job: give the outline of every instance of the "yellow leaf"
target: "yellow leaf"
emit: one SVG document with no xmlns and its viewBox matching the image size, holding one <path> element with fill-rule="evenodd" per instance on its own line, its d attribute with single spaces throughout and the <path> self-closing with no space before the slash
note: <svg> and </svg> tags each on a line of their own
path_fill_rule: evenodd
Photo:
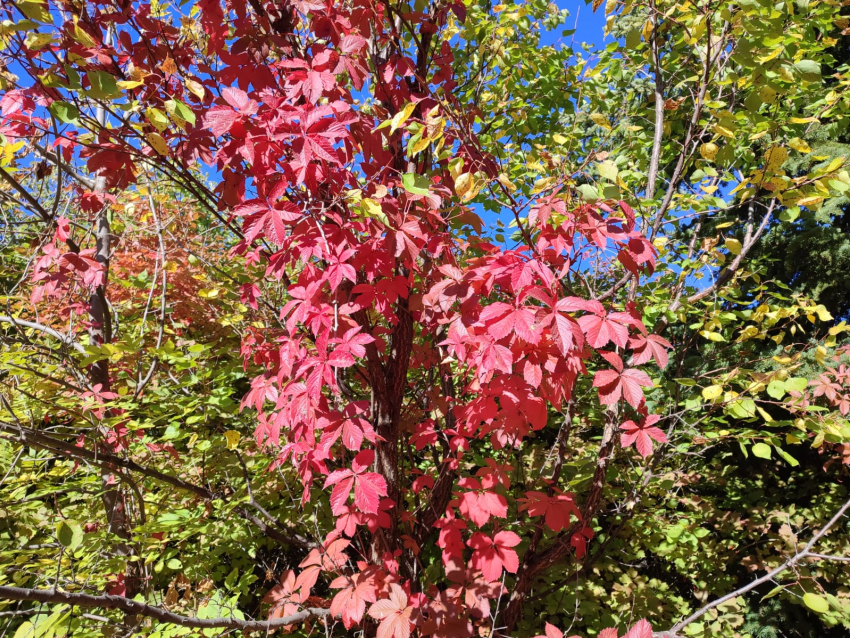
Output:
<svg viewBox="0 0 850 638">
<path fill-rule="evenodd" d="M 557 133 L 553 135 L 553 140 L 558 144 L 562 145 L 566 143 L 567 143 L 568 139 L 562 135 Z"/>
<path fill-rule="evenodd" d="M 430 139 L 426 137 L 418 140 L 410 147 L 409 152 L 414 156 L 426 149 L 427 149 L 430 144 Z"/>
<path fill-rule="evenodd" d="M 805 141 L 798 137 L 794 137 L 789 141 L 788 145 L 795 150 L 801 153 L 807 154 L 811 152 L 811 148 Z"/>
<path fill-rule="evenodd" d="M 390 122 L 391 133 L 393 133 L 404 124 L 413 112 L 416 106 L 414 103 L 407 103 L 403 109 L 394 115 Z"/>
<path fill-rule="evenodd" d="M 780 46 L 775 49 L 769 54 L 765 56 L 757 58 L 757 61 L 762 64 L 771 60 L 775 58 L 784 50 L 784 46 Z"/>
<path fill-rule="evenodd" d="M 842 321 L 840 324 L 829 329 L 829 336 L 835 336 L 847 330 L 847 325 L 846 321 Z"/>
<path fill-rule="evenodd" d="M 709 161 L 713 161 L 718 153 L 718 146 L 713 143 L 709 142 L 701 145 L 700 148 L 700 153 L 703 158 Z"/>
<path fill-rule="evenodd" d="M 27 36 L 24 42 L 25 45 L 29 50 L 34 51 L 38 50 L 44 47 L 52 41 L 52 35 L 48 33 L 44 33 L 30 32 Z"/>
<path fill-rule="evenodd" d="M 775 146 L 768 150 L 765 155 L 765 164 L 767 172 L 774 172 L 779 169 L 782 164 L 788 159 L 788 151 L 784 147 Z"/>
<path fill-rule="evenodd" d="M 200 99 L 203 99 L 205 95 L 205 90 L 201 83 L 189 78 L 185 79 L 185 85 L 190 92 Z"/>
<path fill-rule="evenodd" d="M 817 313 L 819 320 L 825 322 L 833 320 L 833 316 L 829 312 L 823 305 L 820 304 L 816 306 L 815 311 Z"/>
<path fill-rule="evenodd" d="M 158 131 L 162 132 L 168 127 L 169 121 L 166 115 L 158 109 L 150 107 L 146 111 L 146 118 Z"/>
<path fill-rule="evenodd" d="M 590 115 L 593 122 L 603 128 L 607 130 L 611 130 L 612 126 L 610 122 L 606 116 L 600 113 L 594 113 Z"/>
<path fill-rule="evenodd" d="M 606 0 L 605 9 L 605 14 L 607 15 L 612 13 L 616 8 L 619 0 Z"/>
<path fill-rule="evenodd" d="M 806 197 L 801 199 L 796 202 L 797 205 L 804 206 L 809 206 L 820 203 L 822 202 L 824 198 L 819 196 L 812 196 Z"/>
<path fill-rule="evenodd" d="M 83 29 L 78 26 L 78 17 L 74 15 L 74 22 L 73 37 L 78 42 L 89 48 L 97 47 L 97 42 Z"/>
<path fill-rule="evenodd" d="M 844 156 L 840 157 L 834 158 L 826 168 L 824 172 L 826 173 L 830 173 L 841 167 L 845 160 Z"/>
<path fill-rule="evenodd" d="M 146 139 L 151 147 L 160 155 L 167 156 L 169 153 L 169 148 L 163 137 L 157 133 L 147 133 Z"/>
<path fill-rule="evenodd" d="M 129 80 L 131 81 L 118 81 L 117 84 L 118 87 L 124 89 L 132 89 L 143 85 L 145 83 L 140 81 L 135 81 Z"/>
<path fill-rule="evenodd" d="M 742 249 L 742 245 L 741 242 L 734 238 L 730 238 L 725 240 L 725 245 L 727 249 L 731 254 L 735 255 L 739 255 Z"/>
<path fill-rule="evenodd" d="M 241 437 L 240 433 L 232 430 L 224 431 L 224 435 L 227 443 L 227 449 L 233 450 L 237 447 Z"/>
<path fill-rule="evenodd" d="M 791 117 L 790 122 L 794 124 L 804 124 L 818 121 L 818 119 L 814 117 L 798 118 L 800 117 Z"/>
<path fill-rule="evenodd" d="M 455 181 L 455 190 L 458 196 L 462 198 L 472 187 L 473 183 L 473 179 L 471 173 L 464 173 L 458 177 Z"/>
<path fill-rule="evenodd" d="M 822 346 L 817 346 L 815 356 L 818 364 L 822 366 L 825 364 L 825 359 L 827 354 L 827 350 Z"/>
<path fill-rule="evenodd" d="M 648 42 L 651 36 L 654 26 L 654 25 L 651 19 L 647 19 L 643 25 L 641 33 L 643 40 Z"/>
<path fill-rule="evenodd" d="M 500 184 L 501 184 L 506 188 L 512 192 L 516 190 L 516 186 L 513 184 L 505 173 L 500 173 L 497 178 Z"/>
<path fill-rule="evenodd" d="M 727 138 L 734 139 L 734 132 L 728 128 L 723 126 L 719 124 L 715 124 L 713 128 L 715 132 Z"/>
<path fill-rule="evenodd" d="M 774 419 L 763 409 L 760 406 L 756 405 L 756 408 L 759 413 L 765 420 L 765 421 L 769 423 L 774 421 Z"/>
<path fill-rule="evenodd" d="M 709 400 L 713 400 L 719 397 L 723 392 L 722 386 L 718 385 L 712 385 L 707 387 L 702 390 L 702 395 L 704 399 Z"/>
</svg>

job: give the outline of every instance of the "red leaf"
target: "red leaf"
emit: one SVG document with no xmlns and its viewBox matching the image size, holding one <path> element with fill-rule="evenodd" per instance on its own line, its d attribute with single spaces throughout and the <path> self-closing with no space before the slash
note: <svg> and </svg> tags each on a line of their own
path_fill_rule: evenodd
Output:
<svg viewBox="0 0 850 638">
<path fill-rule="evenodd" d="M 630 420 L 623 423 L 620 427 L 624 432 L 621 438 L 621 443 L 623 447 L 627 447 L 634 443 L 637 450 L 644 457 L 651 456 L 653 447 L 652 440 L 662 443 L 667 441 L 666 434 L 659 428 L 654 426 L 661 418 L 657 415 L 649 415 L 636 423 Z"/>
<path fill-rule="evenodd" d="M 209 110 L 204 117 L 204 123 L 212 131 L 215 136 L 221 136 L 227 133 L 236 121 L 242 117 L 236 112 L 226 106 L 216 106 Z"/>
<path fill-rule="evenodd" d="M 598 388 L 600 400 L 604 405 L 614 405 L 623 397 L 629 404 L 636 408 L 644 401 L 644 395 L 641 387 L 652 387 L 652 381 L 645 372 L 635 369 L 627 369 L 620 372 L 613 370 L 601 370 L 596 372 L 593 382 L 593 386 Z"/>
<path fill-rule="evenodd" d="M 650 624 L 647 620 L 643 619 L 630 628 L 623 638 L 652 638 L 653 632 Z"/>
<path fill-rule="evenodd" d="M 414 608 L 408 606 L 408 597 L 402 588 L 393 582 L 388 600 L 381 600 L 372 605 L 368 613 L 373 619 L 382 621 L 377 630 L 377 638 L 410 638 L 410 617 Z"/>
<path fill-rule="evenodd" d="M 473 568 L 481 571 L 485 579 L 491 582 L 498 580 L 501 576 L 503 569 L 511 573 L 516 573 L 519 566 L 518 556 L 512 548 L 519 544 L 522 540 L 514 532 L 503 531 L 496 534 L 493 539 L 480 532 L 476 532 L 467 543 L 469 547 L 475 550 L 470 563 Z"/>
</svg>

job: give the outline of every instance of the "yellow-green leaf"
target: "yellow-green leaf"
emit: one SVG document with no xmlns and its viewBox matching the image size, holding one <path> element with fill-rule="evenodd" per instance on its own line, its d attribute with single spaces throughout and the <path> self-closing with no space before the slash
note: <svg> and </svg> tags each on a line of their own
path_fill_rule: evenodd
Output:
<svg viewBox="0 0 850 638">
<path fill-rule="evenodd" d="M 51 34 L 44 33 L 30 32 L 25 39 L 24 43 L 27 48 L 32 51 L 36 51 L 48 45 L 53 39 Z"/>
<path fill-rule="evenodd" d="M 612 126 L 608 118 L 604 115 L 600 113 L 594 113 L 590 115 L 592 121 L 601 127 L 607 130 L 611 130 Z"/>
<path fill-rule="evenodd" d="M 803 597 L 803 601 L 806 606 L 818 613 L 826 613 L 829 609 L 829 604 L 824 598 L 816 594 L 810 593 L 805 593 Z"/>
<path fill-rule="evenodd" d="M 52 24 L 53 21 L 47 6 L 47 3 L 33 0 L 23 0 L 25 1 L 16 2 L 14 6 L 24 15 L 28 18 L 35 21 L 48 24 Z"/>
<path fill-rule="evenodd" d="M 407 103 L 403 109 L 394 115 L 390 122 L 390 132 L 393 133 L 399 128 L 403 126 L 406 121 L 413 112 L 416 106 L 414 103 Z"/>
<path fill-rule="evenodd" d="M 169 121 L 166 115 L 161 111 L 153 107 L 149 107 L 145 112 L 147 119 L 157 130 L 161 132 L 168 128 Z"/>
<path fill-rule="evenodd" d="M 791 139 L 788 143 L 789 146 L 795 150 L 801 153 L 807 154 L 811 152 L 811 148 L 805 141 L 798 137 L 796 137 Z"/>
<path fill-rule="evenodd" d="M 598 164 L 597 169 L 599 173 L 602 177 L 615 183 L 619 172 L 617 167 L 614 162 L 609 159 Z"/>
<path fill-rule="evenodd" d="M 756 457 L 764 459 L 771 459 L 771 447 L 765 443 L 759 442 L 752 446 L 752 452 Z"/>
<path fill-rule="evenodd" d="M 742 245 L 740 241 L 736 239 L 732 238 L 725 239 L 725 245 L 727 249 L 731 254 L 735 255 L 739 255 L 742 250 Z"/>
<path fill-rule="evenodd" d="M 713 161 L 718 153 L 718 146 L 713 143 L 709 142 L 701 145 L 700 148 L 700 153 L 703 158 L 709 161 Z"/>
<path fill-rule="evenodd" d="M 712 385 L 702 389 L 702 394 L 703 398 L 707 400 L 713 400 L 719 397 L 723 392 L 722 386 L 718 385 Z"/>
</svg>

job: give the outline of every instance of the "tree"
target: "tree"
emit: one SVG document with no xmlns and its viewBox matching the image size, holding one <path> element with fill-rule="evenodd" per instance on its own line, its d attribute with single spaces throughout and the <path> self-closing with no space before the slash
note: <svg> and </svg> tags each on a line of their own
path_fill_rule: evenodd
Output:
<svg viewBox="0 0 850 638">
<path fill-rule="evenodd" d="M 784 448 L 812 437 L 815 449 L 834 455 L 848 442 L 843 367 L 809 380 L 772 367 L 753 370 L 767 336 L 778 346 L 807 322 L 828 324 L 807 343 L 786 344 L 787 365 L 810 355 L 844 357 L 827 309 L 802 295 L 786 300 L 760 278 L 756 248 L 768 231 L 843 194 L 850 182 L 841 157 L 785 174 L 790 151 L 804 154 L 801 128 L 819 118 L 842 119 L 848 105 L 820 76 L 832 43 L 815 36 L 834 32 L 834 7 L 724 3 L 679 6 L 606 4 L 610 29 L 624 40 L 590 58 L 538 44 L 541 28 L 557 28 L 567 16 L 544 5 L 348 2 L 201 2 L 189 9 L 138 2 L 77 4 L 34 0 L 5 6 L 2 196 L 11 213 L 7 255 L 16 277 L 6 292 L 3 421 L 15 502 L 35 504 L 8 527 L 11 540 L 46 534 L 44 498 L 50 496 L 62 521 L 51 534 L 52 570 L 24 560 L 0 598 L 52 604 L 50 616 L 24 606 L 21 633 L 98 632 L 115 617 L 79 616 L 77 608 L 119 609 L 123 631 L 177 636 L 177 628 L 310 631 L 317 622 L 395 638 L 539 632 L 537 591 L 558 592 L 619 552 L 677 553 L 637 530 L 659 512 L 648 508 L 693 449 L 686 437 L 733 439 L 745 453 L 797 462 Z M 711 602 L 677 599 L 652 621 L 666 637 L 710 630 L 697 624 L 709 616 L 727 633 L 736 625 L 716 610 L 769 579 L 763 576 Z M 840 546 L 816 553 L 850 505 L 830 502 L 802 552 L 769 569 L 769 577 L 844 559 Z M 849 623 L 847 605 L 808 582 L 844 582 L 818 567 L 786 588 L 830 623 Z M 600 635 L 650 636 L 651 596 L 584 623 Z M 510 216 L 511 237 L 482 223 L 482 208 Z M 41 450 L 34 473 L 17 464 L 29 449 Z M 698 544 L 705 534 L 678 521 L 679 528 Z M 759 417 L 786 436 L 755 430 Z M 103 517 L 92 515 L 93 495 L 102 501 Z"/>
</svg>

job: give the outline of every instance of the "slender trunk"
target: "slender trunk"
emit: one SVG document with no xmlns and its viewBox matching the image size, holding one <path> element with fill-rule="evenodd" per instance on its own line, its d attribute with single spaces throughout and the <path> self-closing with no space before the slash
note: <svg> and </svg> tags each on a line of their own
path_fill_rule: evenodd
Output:
<svg viewBox="0 0 850 638">
<path fill-rule="evenodd" d="M 107 286 L 111 253 L 111 229 L 107 207 L 103 206 L 95 217 L 96 260 L 104 269 L 103 282 L 90 294 L 89 305 L 90 322 L 89 335 L 91 345 L 101 345 L 110 343 L 112 339 L 112 324 L 110 310 L 107 298 Z M 134 553 L 130 544 L 132 538 L 126 496 L 122 490 L 116 473 L 103 467 L 101 473 L 102 502 L 104 506 L 109 533 L 121 540 L 113 549 L 117 555 L 129 557 Z M 94 362 L 90 367 L 89 374 L 93 386 L 100 386 L 101 393 L 111 391 L 111 381 L 108 359 Z M 126 596 L 133 597 L 141 590 L 140 567 L 137 561 L 128 561 L 125 570 L 125 578 Z M 105 179 L 99 176 L 95 181 L 95 192 L 102 192 L 105 188 Z M 98 431 L 103 438 L 107 433 L 106 428 L 101 426 Z"/>
<path fill-rule="evenodd" d="M 597 514 L 606 482 L 607 469 L 613 454 L 616 438 L 617 412 L 609 409 L 607 416 L 591 486 L 582 511 L 582 519 L 573 525 L 564 533 L 560 534 L 554 542 L 546 548 L 536 553 L 526 554 L 517 574 L 517 579 L 504 614 L 504 621 L 508 632 L 512 632 L 522 617 L 523 606 L 537 577 L 567 555 L 570 551 L 572 536 L 590 523 Z"/>
</svg>

